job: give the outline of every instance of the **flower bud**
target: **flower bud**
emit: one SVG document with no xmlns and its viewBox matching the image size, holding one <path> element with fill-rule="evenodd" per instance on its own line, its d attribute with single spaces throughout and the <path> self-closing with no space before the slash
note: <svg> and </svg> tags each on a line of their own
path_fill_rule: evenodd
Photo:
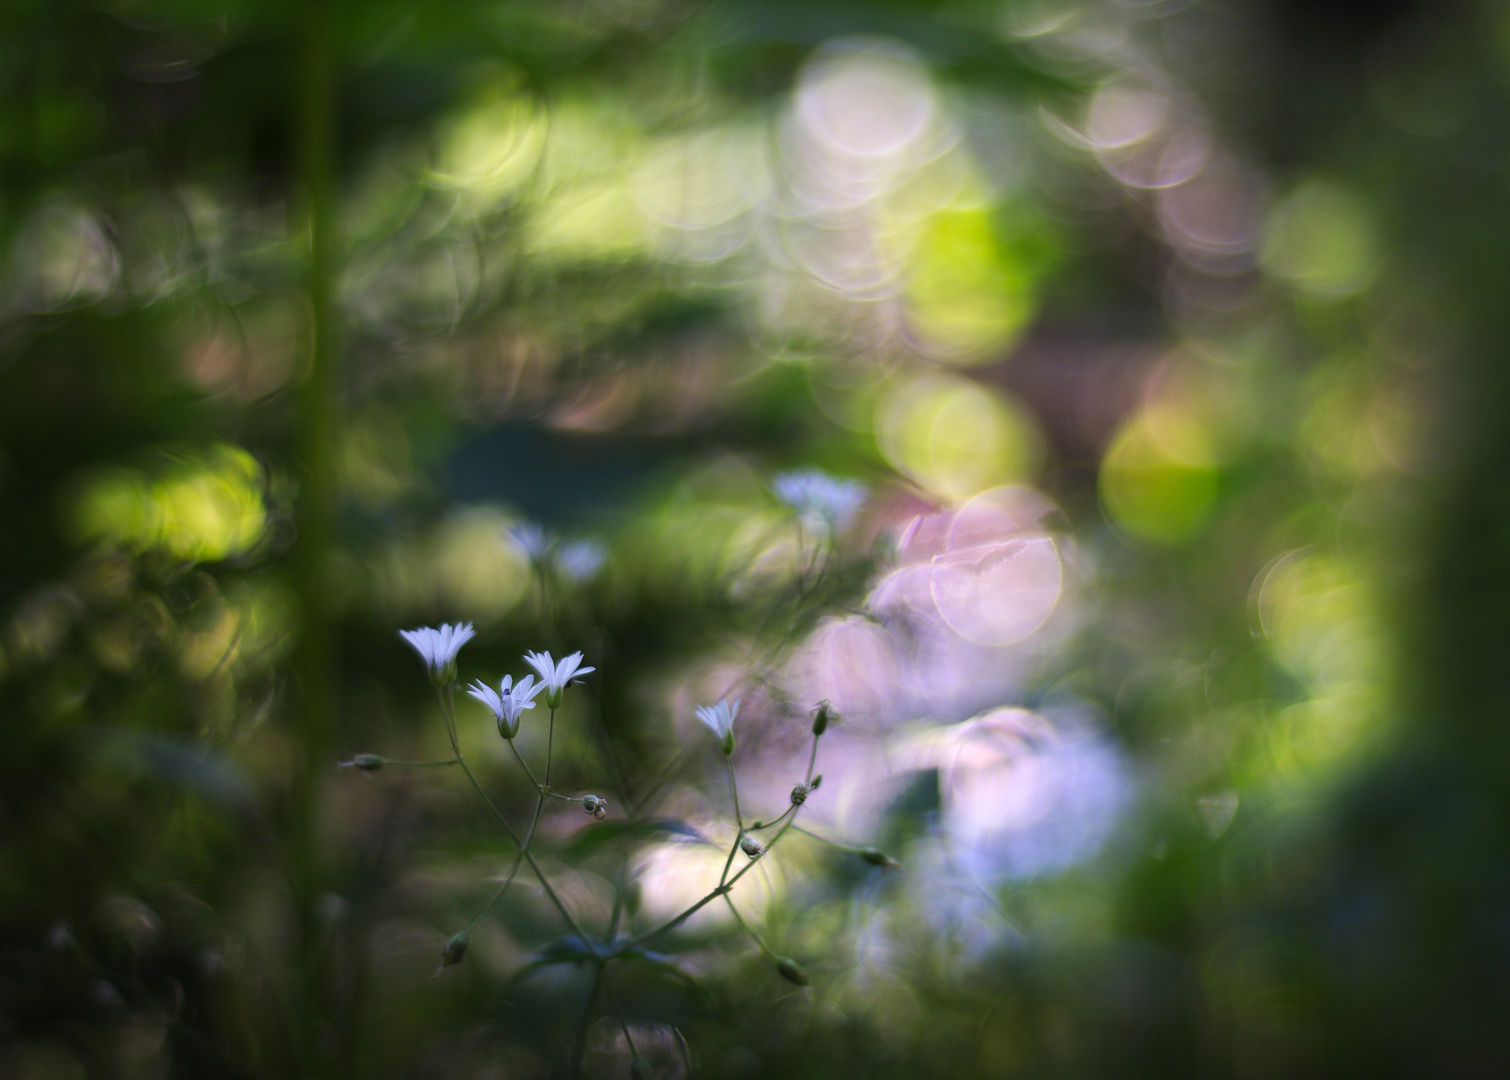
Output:
<svg viewBox="0 0 1510 1080">
<path fill-rule="evenodd" d="M 740 848 L 751 860 L 755 859 L 763 855 L 765 850 L 762 844 L 753 836 L 746 835 L 740 839 Z"/>
<path fill-rule="evenodd" d="M 792 790 L 790 796 L 791 803 L 795 806 L 799 806 L 804 804 L 811 789 L 810 785 L 806 783 L 798 783 Z"/>
<path fill-rule="evenodd" d="M 497 716 L 497 725 L 500 736 L 505 739 L 511 741 L 517 736 L 519 728 L 519 717 L 511 719 L 505 714 Z"/>
<path fill-rule="evenodd" d="M 784 957 L 778 960 L 777 971 L 785 979 L 798 986 L 808 986 L 811 981 L 807 972 L 792 959 Z"/>
<path fill-rule="evenodd" d="M 385 764 L 385 758 L 375 754 L 360 754 L 355 756 L 350 764 L 364 772 L 374 773 L 382 769 Z"/>
<path fill-rule="evenodd" d="M 821 774 L 820 774 L 813 777 L 807 784 L 809 791 L 816 791 L 820 786 L 823 778 Z"/>
<path fill-rule="evenodd" d="M 450 938 L 445 944 L 442 955 L 442 969 L 462 962 L 470 944 L 470 934 L 466 931 L 459 931 Z"/>
<path fill-rule="evenodd" d="M 584 811 L 596 820 L 603 820 L 607 814 L 608 800 L 594 794 L 590 794 L 583 797 Z"/>
<path fill-rule="evenodd" d="M 732 755 L 734 747 L 734 737 L 732 729 L 722 736 L 720 745 L 726 756 Z"/>
<path fill-rule="evenodd" d="M 860 857 L 866 862 L 874 866 L 880 867 L 884 872 L 900 868 L 900 863 L 875 847 L 867 847 L 860 852 Z"/>
<path fill-rule="evenodd" d="M 818 702 L 813 711 L 812 732 L 815 736 L 820 736 L 825 732 L 832 714 L 831 702 L 827 699 L 823 699 Z"/>
</svg>

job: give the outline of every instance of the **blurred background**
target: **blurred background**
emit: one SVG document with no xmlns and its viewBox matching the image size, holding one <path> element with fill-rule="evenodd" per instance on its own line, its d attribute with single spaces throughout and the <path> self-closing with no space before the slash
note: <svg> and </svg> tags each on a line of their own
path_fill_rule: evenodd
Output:
<svg viewBox="0 0 1510 1080">
<path fill-rule="evenodd" d="M 1505 1076 L 1510 982 L 1510 314 L 1510 7 L 1486 0 L 450 0 L 10 0 L 0 19 L 0 1074 L 21 1078 L 629 1076 L 628 1031 L 655 1076 Z M 747 815 L 774 817 L 805 764 L 812 704 L 834 703 L 804 826 L 900 861 L 891 871 L 794 833 L 739 885 L 742 910 L 813 982 L 786 983 L 716 904 L 692 919 L 655 960 L 615 965 L 623 1026 L 580 964 L 531 966 L 562 932 L 543 896 L 518 887 L 476 928 L 468 960 L 435 978 L 441 947 L 490 894 L 513 853 L 452 770 L 339 769 L 358 752 L 425 761 L 450 752 L 425 672 L 396 630 L 467 619 L 479 634 L 460 656 L 462 680 L 524 674 L 525 649 L 582 650 L 597 669 L 558 717 L 558 783 L 610 798 L 602 824 L 563 804 L 541 820 L 541 860 L 583 923 L 652 926 L 706 893 L 734 833 L 720 753 L 692 709 L 741 694 L 736 756 Z M 484 709 L 462 702 L 461 742 L 507 815 L 524 821 L 531 798 Z M 528 713 L 519 745 L 539 760 L 544 727 Z"/>
</svg>

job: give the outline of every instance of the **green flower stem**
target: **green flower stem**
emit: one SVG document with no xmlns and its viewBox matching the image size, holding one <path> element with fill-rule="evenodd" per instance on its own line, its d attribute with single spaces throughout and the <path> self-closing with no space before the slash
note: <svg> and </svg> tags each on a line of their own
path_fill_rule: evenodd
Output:
<svg viewBox="0 0 1510 1080">
<path fill-rule="evenodd" d="M 547 895 L 571 930 L 585 942 L 588 938 L 555 891 L 534 857 L 483 789 L 462 754 L 456 735 L 454 711 L 454 701 L 445 693 L 441 697 L 443 706 L 451 705 L 447 715 L 448 729 L 456 759 L 474 789 L 531 868 Z M 537 819 L 539 804 L 537 800 Z M 534 826 L 532 821 L 531 834 Z"/>
<path fill-rule="evenodd" d="M 719 881 L 719 886 L 723 886 L 728 877 L 729 873 L 735 854 L 739 851 L 741 842 L 745 834 L 745 830 L 742 827 L 738 832 L 732 845 L 724 867 L 721 873 Z"/>
<path fill-rule="evenodd" d="M 389 759 L 383 759 L 383 766 L 418 767 L 426 767 L 447 766 L 459 764 L 458 758 L 436 761 L 397 761 Z"/>
<path fill-rule="evenodd" d="M 628 942 L 629 947 L 638 946 L 676 927 L 707 904 L 720 895 L 727 896 L 735 884 L 761 860 L 753 859 L 730 878 L 726 877 L 745 830 L 741 828 L 728 857 L 719 885 L 704 897 L 676 916 L 651 930 L 633 938 Z M 772 838 L 765 848 L 763 859 L 788 831 L 793 828 L 801 805 L 794 804 L 781 816 L 787 819 L 785 824 Z M 815 735 L 813 752 L 810 758 L 809 779 L 816 760 L 817 739 Z"/>
<path fill-rule="evenodd" d="M 605 974 L 606 964 L 599 961 L 595 966 L 594 977 L 574 1041 L 572 1059 L 568 1062 L 569 1076 L 580 1077 L 588 1027 L 594 1005 Z"/>
<path fill-rule="evenodd" d="M 550 711 L 548 733 L 547 756 L 544 785 L 548 789 L 550 781 L 552 758 L 555 709 L 553 707 Z"/>
<path fill-rule="evenodd" d="M 544 790 L 544 785 L 541 784 L 526 761 L 519 752 L 513 739 L 505 740 L 516 758 L 525 771 L 534 787 L 538 790 Z"/>
<path fill-rule="evenodd" d="M 744 931 L 762 951 L 775 960 L 780 961 L 782 958 L 770 948 L 749 924 L 745 920 L 734 904 L 731 897 L 725 892 L 724 898 L 730 910 Z"/>
<path fill-rule="evenodd" d="M 603 969 L 603 977 L 632 1058 L 638 1056 L 638 1052 L 629 1029 L 626 1016 L 605 962 Z"/>
<path fill-rule="evenodd" d="M 796 811 L 796 804 L 792 804 L 781 816 L 769 822 L 753 824 L 747 831 L 752 832 L 763 831 L 774 827 L 782 823 Z"/>
<path fill-rule="evenodd" d="M 730 755 L 725 754 L 724 759 L 729 779 L 737 826 L 742 834 L 744 830 L 739 802 L 736 779 Z"/>
<path fill-rule="evenodd" d="M 838 850 L 855 854 L 860 854 L 869 849 L 864 846 L 849 845 L 818 834 L 799 826 L 794 826 L 795 831 Z"/>
</svg>

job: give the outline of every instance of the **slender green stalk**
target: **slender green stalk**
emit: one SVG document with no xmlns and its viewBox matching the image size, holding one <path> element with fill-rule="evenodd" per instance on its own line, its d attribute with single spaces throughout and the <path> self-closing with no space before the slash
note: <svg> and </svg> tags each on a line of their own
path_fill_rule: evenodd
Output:
<svg viewBox="0 0 1510 1080">
<path fill-rule="evenodd" d="M 553 750 L 554 719 L 556 710 L 553 707 L 550 711 L 548 731 L 547 758 L 546 762 L 544 783 L 547 789 L 550 783 Z"/>
<path fill-rule="evenodd" d="M 724 759 L 729 779 L 737 827 L 742 833 L 744 829 L 740 807 L 736 779 L 732 764 L 731 755 L 725 754 Z"/>
<path fill-rule="evenodd" d="M 732 876 L 728 877 L 734 855 L 745 832 L 742 827 L 731 849 L 718 885 L 704 897 L 679 914 L 649 931 L 631 938 L 628 947 L 638 946 L 676 927 L 718 896 L 727 896 L 735 884 L 765 856 L 795 824 L 796 817 L 801 808 L 800 804 L 793 804 L 781 817 L 769 824 L 773 825 L 785 818 L 786 822 L 765 846 L 765 852 L 759 857 L 753 859 Z M 807 774 L 810 781 L 815 764 L 818 738 L 816 736 Z"/>
<path fill-rule="evenodd" d="M 745 920 L 734 904 L 732 898 L 726 893 L 724 897 L 729 909 L 745 932 L 756 944 L 761 950 L 773 959 L 780 961 L 782 958 L 772 950 Z"/>
<path fill-rule="evenodd" d="M 509 739 L 507 742 L 516 759 L 524 769 L 530 780 L 537 790 L 543 790 L 543 786 L 537 778 L 525 760 L 519 752 L 513 740 Z"/>
<path fill-rule="evenodd" d="M 632 1057 L 638 1057 L 638 1052 L 636 1048 L 627 1022 L 627 1018 L 613 983 L 612 977 L 608 970 L 606 962 L 603 966 L 603 976 L 612 1002 L 629 1050 Z"/>
<path fill-rule="evenodd" d="M 533 855 L 485 792 L 462 754 L 457 737 L 454 710 L 454 699 L 448 693 L 441 693 L 442 708 L 447 711 L 448 731 L 456 759 L 473 788 L 518 850 L 520 856 L 527 861 L 545 892 L 571 930 L 585 942 L 589 939 L 561 900 Z"/>
<path fill-rule="evenodd" d="M 574 1041 L 572 1060 L 568 1064 L 570 1075 L 580 1078 L 587 1031 L 593 1007 L 605 973 L 606 964 L 599 962 L 596 966 L 594 977 Z"/>
</svg>

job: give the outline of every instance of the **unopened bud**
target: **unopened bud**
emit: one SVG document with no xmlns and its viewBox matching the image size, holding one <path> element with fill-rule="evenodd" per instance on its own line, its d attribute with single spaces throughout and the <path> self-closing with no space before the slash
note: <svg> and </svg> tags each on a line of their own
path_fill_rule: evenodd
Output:
<svg viewBox="0 0 1510 1080">
<path fill-rule="evenodd" d="M 740 849 L 752 860 L 761 856 L 764 852 L 764 847 L 757 839 L 752 836 L 746 835 L 740 839 Z"/>
<path fill-rule="evenodd" d="M 653 1071 L 648 1061 L 636 1053 L 631 1059 L 630 1068 L 630 1074 L 631 1080 L 648 1080 L 653 1075 Z"/>
<path fill-rule="evenodd" d="M 791 790 L 790 801 L 795 806 L 799 806 L 805 803 L 807 797 L 811 790 L 810 784 L 804 783 L 799 783 Z"/>
<path fill-rule="evenodd" d="M 813 711 L 812 731 L 815 736 L 820 736 L 825 732 L 832 714 L 832 707 L 828 699 L 823 699 L 818 702 Z"/>
<path fill-rule="evenodd" d="M 888 871 L 900 868 L 900 863 L 879 849 L 872 847 L 867 847 L 860 852 L 860 857 L 869 864 L 879 867 L 884 871 Z"/>
<path fill-rule="evenodd" d="M 820 786 L 823 778 L 821 774 L 813 777 L 807 784 L 809 791 L 816 791 Z"/>
<path fill-rule="evenodd" d="M 470 934 L 466 931 L 459 931 L 448 939 L 443 949 L 442 958 L 442 968 L 448 967 L 462 962 L 470 945 Z"/>
<path fill-rule="evenodd" d="M 594 794 L 589 794 L 582 799 L 585 812 L 590 815 L 596 820 L 603 820 L 607 815 L 608 800 Z"/>
<path fill-rule="evenodd" d="M 364 772 L 374 773 L 382 769 L 385 764 L 385 758 L 375 754 L 361 754 L 355 756 L 349 764 Z"/>
<path fill-rule="evenodd" d="M 806 971 L 791 958 L 780 958 L 777 964 L 777 971 L 784 978 L 795 985 L 806 986 L 810 984 L 810 978 Z"/>
</svg>

